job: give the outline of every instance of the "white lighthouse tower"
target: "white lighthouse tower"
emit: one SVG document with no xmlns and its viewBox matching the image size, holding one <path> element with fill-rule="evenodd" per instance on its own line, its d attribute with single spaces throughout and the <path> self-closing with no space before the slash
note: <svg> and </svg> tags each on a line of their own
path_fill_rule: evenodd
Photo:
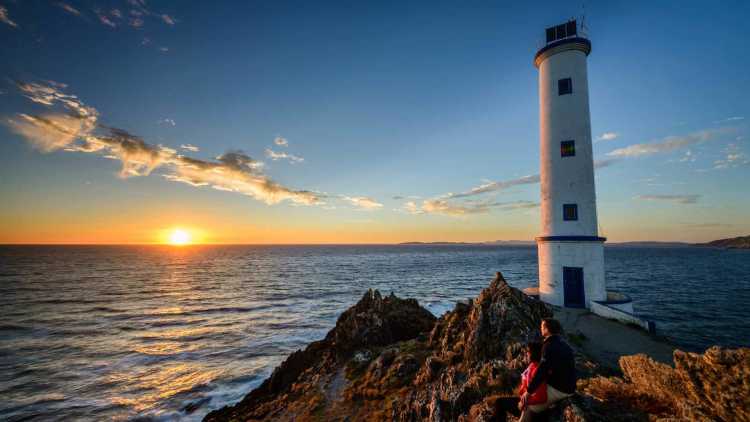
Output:
<svg viewBox="0 0 750 422">
<path fill-rule="evenodd" d="M 546 45 L 535 54 L 534 64 L 539 70 L 541 201 L 541 235 L 537 237 L 539 276 L 538 298 L 550 304 L 567 307 L 591 308 L 594 301 L 607 301 L 604 271 L 603 243 L 606 239 L 599 236 L 598 229 L 587 76 L 587 57 L 591 50 L 591 41 L 579 35 L 576 20 L 546 29 Z"/>
</svg>

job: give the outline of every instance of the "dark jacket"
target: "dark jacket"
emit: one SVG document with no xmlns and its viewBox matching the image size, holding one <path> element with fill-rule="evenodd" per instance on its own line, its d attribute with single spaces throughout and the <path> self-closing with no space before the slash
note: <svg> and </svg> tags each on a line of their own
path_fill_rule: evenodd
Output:
<svg viewBox="0 0 750 422">
<path fill-rule="evenodd" d="M 559 335 L 553 335 L 544 339 L 542 350 L 542 358 L 538 368 L 527 388 L 527 392 L 531 394 L 545 381 L 550 386 L 564 393 L 573 394 L 576 387 L 576 376 L 574 354 L 570 346 L 563 341 Z"/>
</svg>

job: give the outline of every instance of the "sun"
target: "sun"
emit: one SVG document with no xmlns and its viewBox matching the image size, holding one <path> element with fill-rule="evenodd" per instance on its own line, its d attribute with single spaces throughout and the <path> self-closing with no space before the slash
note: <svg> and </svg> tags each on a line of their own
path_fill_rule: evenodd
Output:
<svg viewBox="0 0 750 422">
<path fill-rule="evenodd" d="M 181 229 L 174 229 L 169 236 L 169 243 L 172 245 L 178 245 L 176 246 L 186 245 L 191 243 L 191 236 L 189 232 L 185 230 Z"/>
</svg>

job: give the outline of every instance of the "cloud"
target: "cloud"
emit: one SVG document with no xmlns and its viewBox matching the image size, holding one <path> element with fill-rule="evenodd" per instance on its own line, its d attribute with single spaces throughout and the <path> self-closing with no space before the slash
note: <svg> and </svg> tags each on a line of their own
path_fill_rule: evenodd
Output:
<svg viewBox="0 0 750 422">
<path fill-rule="evenodd" d="M 138 29 L 142 28 L 144 24 L 144 20 L 140 18 L 137 17 L 133 17 L 129 19 L 129 23 L 128 24 L 132 27 Z"/>
<path fill-rule="evenodd" d="M 741 121 L 745 119 L 744 117 L 740 116 L 735 116 L 731 117 L 728 117 L 728 118 L 716 121 L 713 123 L 719 124 L 724 123 L 737 121 Z"/>
<path fill-rule="evenodd" d="M 14 21 L 10 19 L 7 8 L 4 6 L 0 5 L 0 22 L 2 22 L 12 27 L 17 28 L 18 26 Z"/>
<path fill-rule="evenodd" d="M 101 10 L 97 9 L 95 13 L 100 22 L 101 23 L 112 28 L 116 28 L 117 24 L 113 21 L 103 12 Z"/>
<path fill-rule="evenodd" d="M 191 144 L 184 144 L 180 145 L 180 149 L 181 148 L 188 151 L 195 152 L 199 152 L 199 148 L 198 147 Z"/>
<path fill-rule="evenodd" d="M 468 197 L 485 193 L 500 191 L 514 186 L 539 183 L 541 177 L 538 175 L 531 175 L 525 176 L 515 179 L 504 181 L 494 181 L 488 182 L 464 192 L 460 193 L 451 193 L 445 196 L 448 198 L 459 198 Z"/>
<path fill-rule="evenodd" d="M 608 167 L 620 161 L 620 159 L 616 158 L 611 158 L 609 159 L 600 159 L 594 160 L 594 169 L 598 169 Z"/>
<path fill-rule="evenodd" d="M 304 158 L 282 152 L 278 152 L 274 151 L 269 148 L 268 147 L 265 151 L 266 154 L 271 160 L 276 161 L 280 159 L 286 159 L 290 162 L 294 164 L 295 163 L 303 162 Z"/>
<path fill-rule="evenodd" d="M 158 119 L 157 123 L 162 124 L 174 126 L 176 126 L 176 122 L 172 119 L 168 118 L 164 118 L 159 120 Z"/>
<path fill-rule="evenodd" d="M 118 19 L 122 19 L 122 12 L 118 9 L 113 9 L 110 11 L 110 15 Z"/>
<path fill-rule="evenodd" d="M 696 160 L 696 155 L 691 151 L 693 150 L 688 149 L 685 153 L 679 160 L 679 162 L 695 162 Z"/>
<path fill-rule="evenodd" d="M 745 154 L 740 149 L 736 144 L 731 143 L 722 151 L 726 156 L 722 159 L 714 161 L 714 169 L 724 169 L 747 165 L 750 164 L 750 161 Z"/>
<path fill-rule="evenodd" d="M 81 16 L 81 12 L 69 4 L 61 2 L 60 2 L 56 4 L 58 6 L 64 10 L 72 14 L 77 16 Z"/>
<path fill-rule="evenodd" d="M 459 204 L 444 198 L 435 198 L 422 201 L 421 206 L 413 201 L 409 201 L 404 204 L 403 211 L 414 215 L 425 214 L 438 214 L 453 217 L 464 217 L 468 215 L 489 213 L 491 210 L 496 209 L 507 211 L 522 209 L 531 209 L 539 207 L 539 203 L 528 201 L 495 202 L 491 201 L 475 201 Z"/>
<path fill-rule="evenodd" d="M 276 137 L 274 140 L 274 144 L 280 146 L 284 146 L 284 147 L 288 146 L 288 140 L 282 137 Z"/>
<path fill-rule="evenodd" d="M 158 49 L 162 52 L 168 52 L 169 50 L 169 48 L 167 47 L 161 47 Z"/>
<path fill-rule="evenodd" d="M 296 204 L 310 205 L 323 204 L 324 194 L 306 190 L 293 190 L 274 181 L 262 172 L 264 164 L 239 151 L 229 151 L 212 161 L 196 159 L 180 155 L 173 149 L 159 145 L 153 145 L 124 130 L 99 124 L 97 111 L 81 102 L 76 96 L 61 92 L 62 84 L 50 85 L 18 83 L 19 89 L 32 101 L 50 107 L 63 108 L 41 115 L 20 114 L 14 119 L 9 119 L 6 123 L 13 131 L 26 139 L 30 144 L 44 152 L 60 150 L 72 152 L 90 153 L 120 161 L 121 165 L 120 177 L 146 176 L 159 168 L 166 179 L 196 186 L 210 186 L 216 189 L 243 194 L 268 204 L 289 201 Z"/>
<path fill-rule="evenodd" d="M 659 153 L 668 152 L 683 148 L 687 146 L 700 143 L 714 139 L 720 135 L 733 131 L 733 128 L 720 128 L 718 129 L 705 130 L 682 136 L 669 136 L 653 143 L 648 143 L 636 144 L 614 150 L 606 154 L 607 156 L 626 158 L 645 156 Z"/>
<path fill-rule="evenodd" d="M 605 132 L 599 136 L 595 138 L 595 142 L 604 141 L 610 141 L 618 138 L 619 134 L 615 132 Z"/>
<path fill-rule="evenodd" d="M 36 116 L 25 114 L 20 114 L 14 119 L 9 119 L 5 122 L 11 130 L 27 139 L 33 147 L 43 152 L 49 152 L 61 149 L 66 147 L 72 142 L 78 138 L 86 135 L 91 130 L 87 126 L 86 121 L 79 117 L 61 113 L 53 113 L 42 116 Z"/>
<path fill-rule="evenodd" d="M 637 195 L 634 199 L 650 201 L 667 201 L 676 203 L 681 204 L 692 204 L 697 203 L 701 196 L 702 195 Z"/>
<path fill-rule="evenodd" d="M 40 116 L 25 114 L 19 114 L 16 119 L 8 119 L 6 123 L 12 131 L 24 137 L 36 148 L 43 152 L 49 152 L 67 147 L 70 143 L 79 138 L 85 138 L 97 127 L 98 113 L 94 108 L 86 106 L 73 95 L 64 94 L 58 88 L 66 88 L 64 84 L 48 81 L 47 85 L 35 83 L 16 83 L 19 89 L 25 97 L 38 104 L 49 106 L 59 103 L 63 105 L 65 112 L 55 112 Z"/>
<path fill-rule="evenodd" d="M 363 196 L 358 197 L 342 196 L 342 199 L 362 209 L 367 210 L 374 210 L 382 208 L 384 205 L 368 197 L 361 197 Z"/>
<path fill-rule="evenodd" d="M 489 181 L 462 193 L 450 193 L 442 196 L 440 198 L 451 199 L 465 198 L 488 193 L 501 191 L 516 186 L 540 183 L 540 174 L 533 174 L 514 179 L 502 181 Z M 597 169 L 608 167 L 620 161 L 620 158 L 607 158 L 594 160 L 594 168 Z"/>
<path fill-rule="evenodd" d="M 404 204 L 404 211 L 405 211 L 411 214 L 423 214 L 424 212 L 415 201 L 409 201 Z"/>
<path fill-rule="evenodd" d="M 163 14 L 159 16 L 165 23 L 171 26 L 175 25 L 176 21 L 177 20 L 167 14 Z"/>
</svg>

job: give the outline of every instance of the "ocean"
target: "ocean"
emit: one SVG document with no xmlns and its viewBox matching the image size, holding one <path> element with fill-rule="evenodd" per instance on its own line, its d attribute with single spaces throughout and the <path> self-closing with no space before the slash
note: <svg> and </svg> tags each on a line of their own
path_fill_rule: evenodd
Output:
<svg viewBox="0 0 750 422">
<path fill-rule="evenodd" d="M 533 285 L 538 277 L 535 246 L 421 245 L 367 246 L 0 246 L 0 420 L 200 420 L 208 411 L 239 400 L 251 389 L 259 384 L 288 354 L 323 336 L 333 327 L 339 314 L 358 300 L 370 288 L 415 299 L 438 316 L 458 301 L 473 297 L 490 282 L 496 271 L 501 271 L 510 284 L 521 289 Z M 657 322 L 657 330 L 685 350 L 701 351 L 713 344 L 732 347 L 750 345 L 750 251 L 691 248 L 606 246 L 605 250 L 607 287 L 625 292 L 634 299 L 636 312 Z"/>
</svg>

